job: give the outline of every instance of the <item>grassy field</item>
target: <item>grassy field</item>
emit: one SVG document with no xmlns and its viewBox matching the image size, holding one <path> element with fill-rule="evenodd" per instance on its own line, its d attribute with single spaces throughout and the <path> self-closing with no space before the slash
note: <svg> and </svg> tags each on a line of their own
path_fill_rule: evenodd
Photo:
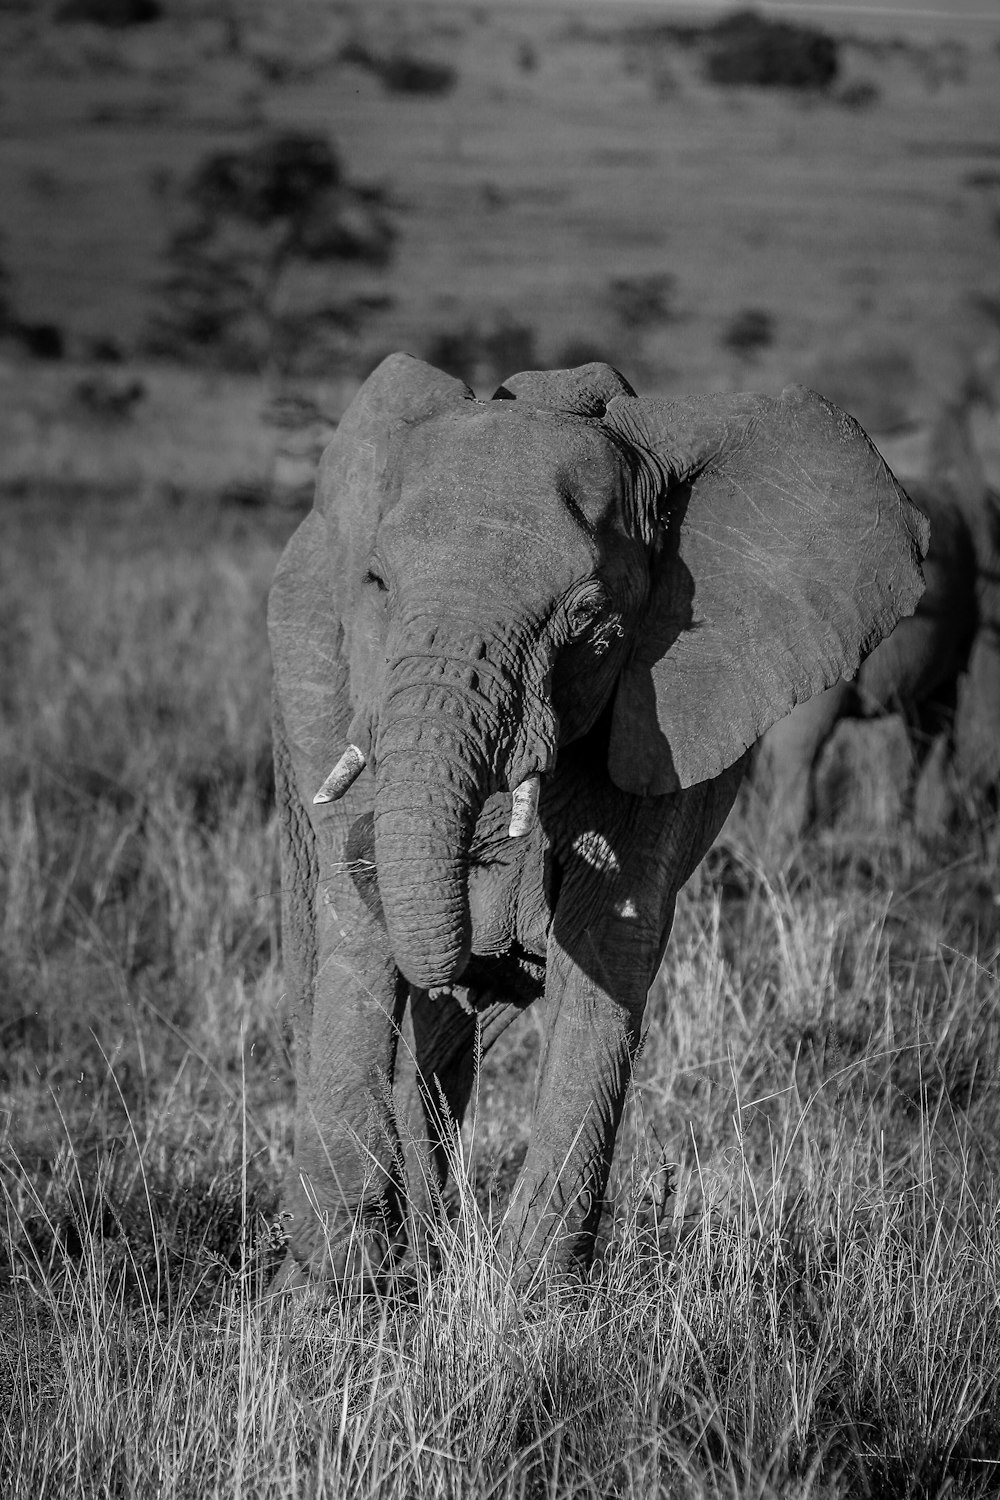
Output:
<svg viewBox="0 0 1000 1500">
<path fill-rule="evenodd" d="M 410 1265 L 389 1297 L 338 1307 L 309 1294 L 276 1306 L 266 1287 L 283 1245 L 277 1186 L 291 1147 L 291 1072 L 278 1019 L 282 982 L 263 609 L 273 562 L 297 518 L 313 452 L 370 362 L 389 347 L 459 352 L 478 390 L 520 365 L 599 347 L 644 391 L 776 386 L 805 376 L 854 408 L 903 452 L 992 338 L 1000 300 L 1000 25 L 827 16 L 843 44 L 843 74 L 825 97 L 710 86 L 687 51 L 642 30 L 628 5 L 238 8 L 236 41 L 191 2 L 166 23 L 123 31 L 45 24 L 28 6 L 0 12 L 0 255 L 16 320 L 61 330 L 63 357 L 39 360 L 10 332 L 0 348 L 0 1493 L 6 1496 L 980 1496 L 1000 1491 L 1000 826 L 968 820 L 921 843 L 903 815 L 907 746 L 897 726 L 842 727 L 823 768 L 824 826 L 775 867 L 758 810 L 748 797 L 681 899 L 621 1137 L 598 1262 L 588 1282 L 511 1291 L 494 1259 L 492 1230 L 526 1142 L 536 1023 L 529 1014 L 488 1060 L 455 1164 L 455 1225 L 436 1271 Z M 202 348 L 185 361 L 153 360 L 145 335 L 185 177 L 209 150 L 246 145 L 268 124 L 330 131 L 352 180 L 383 183 L 399 232 L 392 260 L 289 275 L 288 298 L 381 294 L 355 330 L 293 370 L 234 368 Z M 379 53 L 394 34 L 405 51 L 456 69 L 450 92 L 404 95 L 340 55 L 347 43 Z M 1000 437 L 980 433 L 988 463 L 1000 461 Z"/>
</svg>

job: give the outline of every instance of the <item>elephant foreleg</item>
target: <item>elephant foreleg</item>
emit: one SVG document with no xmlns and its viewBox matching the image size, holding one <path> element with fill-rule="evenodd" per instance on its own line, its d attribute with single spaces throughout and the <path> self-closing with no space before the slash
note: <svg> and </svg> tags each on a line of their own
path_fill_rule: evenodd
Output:
<svg viewBox="0 0 1000 1500">
<path fill-rule="evenodd" d="M 745 757 L 720 776 L 672 796 L 641 799 L 605 796 L 605 814 L 572 839 L 549 941 L 545 999 L 546 1031 L 539 1066 L 531 1141 L 504 1225 L 504 1241 L 523 1274 L 543 1260 L 564 1266 L 589 1261 L 601 1216 L 616 1137 L 639 1043 L 647 993 L 662 958 L 673 919 L 676 895 L 716 836 L 732 806 L 747 761 Z M 597 811 L 600 796 L 590 793 L 582 801 Z"/>
<path fill-rule="evenodd" d="M 546 994 L 547 1028 L 538 1070 L 531 1141 L 505 1220 L 504 1239 L 511 1257 L 527 1272 L 544 1258 L 560 1266 L 589 1260 L 602 1209 L 615 1140 L 640 1035 L 641 1020 L 652 961 L 643 966 L 642 978 L 623 999 L 600 954 L 614 944 L 615 936 L 606 923 L 601 931 L 595 926 L 578 936 L 591 951 L 589 973 L 557 942 L 550 949 Z"/>
<path fill-rule="evenodd" d="M 272 708 L 275 795 L 279 818 L 282 883 L 282 951 L 285 985 L 282 1009 L 285 1028 L 295 1047 L 297 1064 L 307 1065 L 316 964 L 316 938 L 314 896 L 317 883 L 317 858 L 314 832 L 297 792 L 292 761 L 279 702 L 275 693 Z"/>
<path fill-rule="evenodd" d="M 392 1101 L 392 1087 L 398 1032 L 406 991 L 388 951 L 384 931 L 350 888 L 320 881 L 316 904 L 317 963 L 308 1050 L 298 1063 L 294 1159 L 286 1180 L 283 1205 L 289 1217 L 290 1253 L 312 1275 L 344 1282 L 370 1279 L 386 1267 L 403 1239 L 403 1171 Z"/>
</svg>

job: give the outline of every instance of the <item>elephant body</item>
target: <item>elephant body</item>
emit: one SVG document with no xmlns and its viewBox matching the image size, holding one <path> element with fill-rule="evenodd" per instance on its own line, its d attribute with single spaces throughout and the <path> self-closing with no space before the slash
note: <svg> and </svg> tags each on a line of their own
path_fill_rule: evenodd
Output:
<svg viewBox="0 0 1000 1500">
<path fill-rule="evenodd" d="M 1000 498 L 988 485 L 972 444 L 967 409 L 945 410 L 932 437 L 930 476 L 906 483 L 909 496 L 931 523 L 929 549 L 923 564 L 927 587 L 913 615 L 903 619 L 862 664 L 854 680 L 845 680 L 797 707 L 763 737 L 754 758 L 753 784 L 767 811 L 769 839 L 785 848 L 813 821 L 815 767 L 822 751 L 839 721 L 902 713 L 912 734 L 918 767 L 915 814 L 923 831 L 934 831 L 952 803 L 955 783 L 979 804 L 1000 787 Z"/>
<path fill-rule="evenodd" d="M 855 422 L 810 391 L 644 403 L 609 366 L 520 374 L 483 403 L 459 382 L 406 355 L 391 356 L 369 378 L 344 417 L 322 463 L 315 507 L 290 540 L 270 596 L 276 782 L 281 821 L 285 975 L 297 1080 L 295 1155 L 283 1196 L 291 1227 L 287 1275 L 312 1274 L 350 1285 L 380 1277 L 404 1247 L 406 1184 L 393 1091 L 397 1044 L 407 1008 L 426 1123 L 422 1171 L 439 1181 L 473 1081 L 473 1061 L 527 1004 L 542 1001 L 545 1019 L 530 1143 L 502 1230 L 508 1253 L 523 1274 L 539 1262 L 584 1263 L 591 1252 L 648 991 L 667 943 L 677 893 L 715 837 L 734 799 L 751 745 L 773 721 L 852 670 L 919 598 L 925 526 Z"/>
</svg>

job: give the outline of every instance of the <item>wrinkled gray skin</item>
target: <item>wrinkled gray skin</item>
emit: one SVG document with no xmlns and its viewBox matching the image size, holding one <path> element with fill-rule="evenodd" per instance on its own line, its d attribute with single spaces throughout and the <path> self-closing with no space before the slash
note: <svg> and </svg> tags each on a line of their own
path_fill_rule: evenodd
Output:
<svg viewBox="0 0 1000 1500">
<path fill-rule="evenodd" d="M 793 705 L 849 673 L 920 596 L 921 520 L 855 422 L 808 390 L 643 402 L 609 366 L 515 376 L 487 403 L 452 378 L 404 355 L 393 355 L 370 377 L 346 414 L 322 462 L 315 508 L 287 546 L 272 588 L 269 622 L 275 670 L 274 737 L 282 839 L 284 954 L 297 1072 L 296 1156 L 283 1193 L 291 1231 L 285 1280 L 308 1274 L 352 1285 L 380 1277 L 403 1247 L 405 1181 L 391 1092 L 400 1025 L 408 1004 L 427 1111 L 425 1171 L 442 1173 L 445 1142 L 469 1100 L 477 1026 L 484 1051 L 526 1004 L 543 1001 L 545 1022 L 529 1147 L 503 1228 L 506 1248 L 521 1275 L 543 1260 L 562 1267 L 590 1257 L 616 1132 L 641 1030 L 646 994 L 664 951 L 678 892 L 729 812 L 751 743 Z M 363 752 L 365 770 L 335 801 L 313 798 L 349 743 Z M 540 775 L 538 816 L 520 837 L 509 837 L 513 789 Z"/>
<path fill-rule="evenodd" d="M 909 496 L 930 520 L 930 543 L 923 567 L 928 586 L 913 615 L 903 620 L 862 665 L 854 681 L 843 681 L 799 706 L 765 735 L 754 758 L 753 783 L 767 810 L 769 838 L 780 848 L 788 847 L 808 828 L 815 815 L 815 766 L 839 720 L 902 713 L 911 731 L 917 764 L 913 811 L 920 831 L 938 831 L 959 794 L 980 805 L 1000 788 L 1000 497 L 988 485 L 972 441 L 966 408 L 944 411 L 932 439 L 930 476 L 907 484 Z"/>
</svg>

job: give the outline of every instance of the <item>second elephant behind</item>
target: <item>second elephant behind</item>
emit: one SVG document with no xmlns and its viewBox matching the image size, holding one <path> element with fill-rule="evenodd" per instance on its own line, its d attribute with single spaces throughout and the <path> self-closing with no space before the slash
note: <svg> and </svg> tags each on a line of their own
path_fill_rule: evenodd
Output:
<svg viewBox="0 0 1000 1500">
<path fill-rule="evenodd" d="M 940 418 L 932 438 L 930 475 L 922 480 L 907 480 L 907 493 L 930 520 L 930 544 L 924 567 L 927 586 L 914 615 L 904 619 L 864 662 L 854 680 L 844 680 L 802 704 L 768 731 L 759 745 L 753 768 L 753 788 L 766 807 L 768 839 L 785 848 L 814 820 L 816 767 L 839 721 L 900 713 L 908 725 L 916 761 L 915 819 L 924 832 L 938 827 L 959 794 L 981 806 L 1000 789 L 1000 496 L 989 486 L 971 438 L 967 409 L 949 408 Z"/>
</svg>

